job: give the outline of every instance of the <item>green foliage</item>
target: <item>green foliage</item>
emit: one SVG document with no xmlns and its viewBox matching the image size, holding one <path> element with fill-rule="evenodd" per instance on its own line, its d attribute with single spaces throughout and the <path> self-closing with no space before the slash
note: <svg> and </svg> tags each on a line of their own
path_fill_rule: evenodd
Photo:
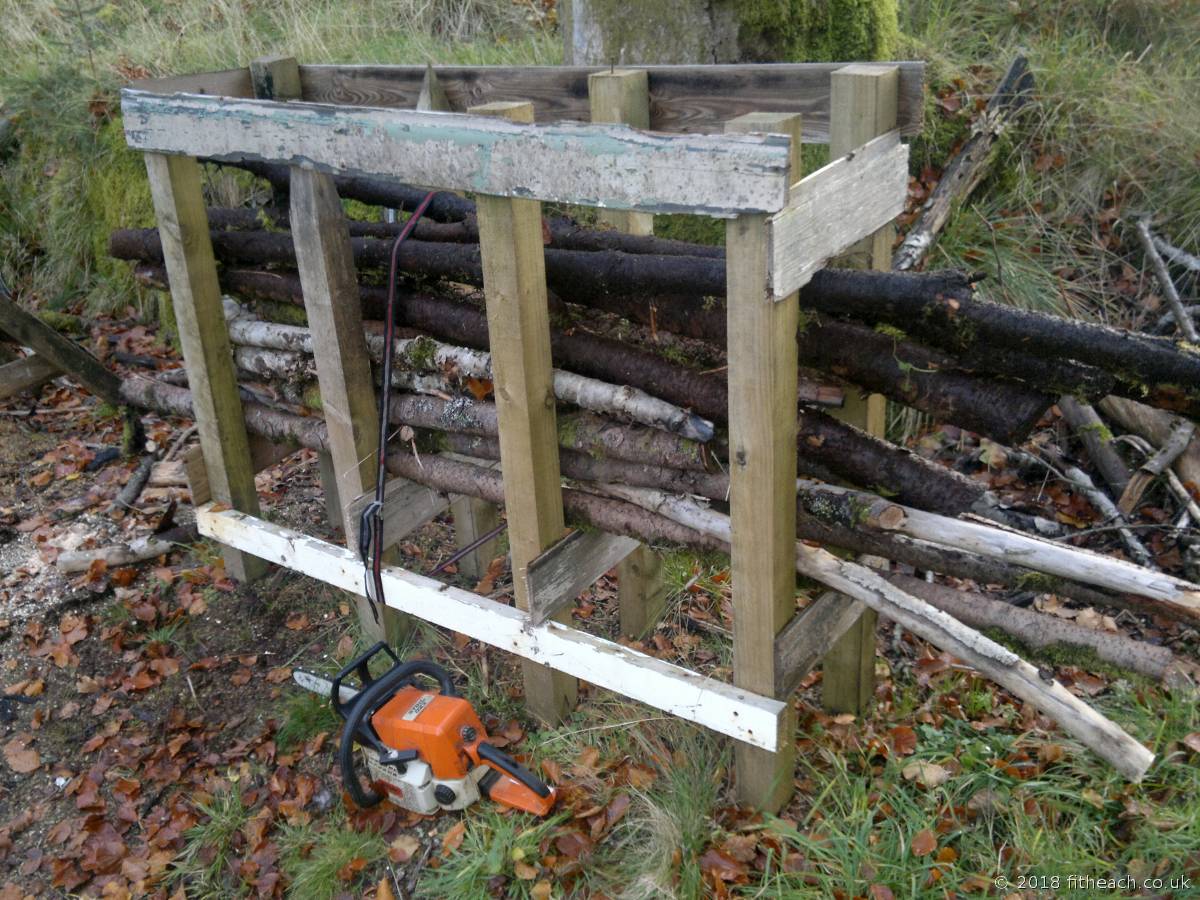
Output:
<svg viewBox="0 0 1200 900">
<path fill-rule="evenodd" d="M 197 811 L 206 819 L 184 832 L 184 847 L 169 866 L 167 884 L 184 889 L 187 897 L 199 900 L 220 900 L 232 896 L 243 896 L 245 889 L 235 871 L 232 852 L 235 839 L 250 817 L 251 811 L 245 807 L 241 795 L 234 786 L 218 792 L 208 802 L 196 801 Z"/>
<path fill-rule="evenodd" d="M 284 709 L 284 720 L 277 733 L 276 739 L 280 749 L 286 751 L 314 737 L 321 732 L 335 733 L 340 726 L 340 720 L 334 711 L 328 698 L 306 690 L 293 690 L 287 697 Z"/>
<path fill-rule="evenodd" d="M 361 875 L 348 882 L 338 875 L 356 859 L 366 862 L 361 871 L 370 871 L 372 866 L 386 857 L 388 846 L 382 835 L 372 830 L 355 831 L 347 821 L 344 809 L 339 805 L 321 827 L 315 824 L 283 827 L 279 840 L 281 852 L 280 867 L 288 881 L 287 896 L 304 900 L 326 900 L 347 891 L 353 891 L 361 880 Z"/>
<path fill-rule="evenodd" d="M 525 814 L 502 814 L 493 806 L 486 806 L 468 818 L 462 843 L 456 851 L 437 868 L 426 869 L 420 883 L 420 896 L 443 898 L 447 900 L 488 900 L 495 896 L 493 880 L 499 876 L 507 879 L 505 897 L 526 899 L 532 897 L 533 881 L 517 878 L 514 867 L 523 862 L 536 864 L 540 855 L 539 845 L 566 817 L 561 815 L 541 820 Z"/>
<path fill-rule="evenodd" d="M 844 61 L 889 59 L 894 57 L 899 38 L 897 0 L 753 0 L 736 4 L 740 24 L 739 43 L 743 56 L 771 61 L 784 59 L 795 61 Z"/>
</svg>

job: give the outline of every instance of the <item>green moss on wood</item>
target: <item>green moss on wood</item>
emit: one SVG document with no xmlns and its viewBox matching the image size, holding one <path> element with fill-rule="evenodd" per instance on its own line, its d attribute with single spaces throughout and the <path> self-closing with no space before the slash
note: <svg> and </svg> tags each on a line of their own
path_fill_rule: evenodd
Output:
<svg viewBox="0 0 1200 900">
<path fill-rule="evenodd" d="M 735 4 L 739 21 L 739 49 L 743 59 L 810 61 L 843 61 L 888 59 L 894 56 L 899 39 L 897 0 L 740 0 Z"/>
</svg>

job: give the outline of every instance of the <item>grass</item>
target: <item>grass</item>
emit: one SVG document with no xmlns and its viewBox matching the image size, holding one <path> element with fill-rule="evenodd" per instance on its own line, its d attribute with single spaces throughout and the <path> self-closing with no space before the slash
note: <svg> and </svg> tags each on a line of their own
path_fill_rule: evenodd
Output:
<svg viewBox="0 0 1200 900">
<path fill-rule="evenodd" d="M 281 851 L 281 869 L 288 881 L 287 896 L 304 900 L 325 900 L 355 889 L 364 879 L 359 873 L 372 871 L 372 866 L 386 858 L 388 846 L 382 835 L 371 829 L 359 831 L 352 828 L 346 818 L 344 810 L 339 804 L 322 825 L 284 826 L 279 842 Z"/>
<path fill-rule="evenodd" d="M 233 842 L 253 813 L 244 805 L 240 792 L 234 787 L 218 792 L 208 801 L 195 801 L 196 810 L 207 819 L 186 831 L 184 849 L 173 859 L 168 876 L 168 883 L 185 891 L 187 896 L 196 900 L 219 900 L 227 897 L 244 895 L 246 890 L 237 876 Z"/>
<path fill-rule="evenodd" d="M 141 158 L 125 147 L 115 92 L 130 78 L 244 66 L 252 57 L 273 53 L 293 54 L 302 62 L 378 62 L 490 64 L 558 61 L 558 43 L 546 31 L 526 25 L 541 5 L 500 0 L 405 0 L 384 4 L 376 0 L 255 2 L 175 0 L 142 0 L 94 7 L 50 0 L 0 0 L 0 52 L 7 62 L 0 76 L 0 114 L 14 123 L 17 145 L 0 168 L 0 272 L 17 294 L 51 310 L 83 305 L 90 312 L 120 309 L 131 303 L 153 315 L 153 307 L 132 279 L 129 265 L 108 259 L 106 248 L 110 229 L 153 225 L 152 207 Z M 245 177 L 208 173 L 206 187 L 212 200 L 226 204 L 242 202 L 253 188 Z"/>
</svg>

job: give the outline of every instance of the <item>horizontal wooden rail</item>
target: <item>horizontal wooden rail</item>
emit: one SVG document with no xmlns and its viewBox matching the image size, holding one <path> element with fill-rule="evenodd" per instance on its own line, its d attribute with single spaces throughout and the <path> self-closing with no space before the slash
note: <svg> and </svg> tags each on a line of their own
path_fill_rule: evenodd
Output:
<svg viewBox="0 0 1200 900">
<path fill-rule="evenodd" d="M 553 622 L 533 627 L 525 613 L 494 600 L 395 567 L 385 566 L 383 576 L 386 602 L 388 606 L 561 671 L 766 750 L 774 751 L 780 746 L 779 723 L 788 703 L 753 693 L 648 656 L 618 644 Z M 201 534 L 347 591 L 364 594 L 362 563 L 353 551 L 230 509 L 217 511 L 210 505 L 196 509 L 197 525 Z"/>
<path fill-rule="evenodd" d="M 844 63 L 787 63 L 689 66 L 647 66 L 650 111 L 649 128 L 665 132 L 712 132 L 720 130 L 723 122 L 750 112 L 800 113 L 803 117 L 806 143 L 828 143 L 830 132 L 830 75 Z M 434 66 L 436 76 L 454 110 L 496 101 L 521 100 L 533 102 L 536 121 L 588 121 L 590 114 L 587 75 L 609 70 L 605 67 L 555 66 Z M 299 66 L 303 100 L 314 102 L 383 107 L 416 108 L 427 66 L 331 65 Z M 247 68 L 135 81 L 131 87 L 162 94 L 180 92 L 241 97 L 254 96 Z M 899 62 L 898 124 L 905 135 L 918 134 L 922 128 L 924 63 L 919 61 Z"/>
<path fill-rule="evenodd" d="M 779 211 L 786 204 L 789 175 L 789 139 L 776 135 L 663 135 L 640 132 L 621 125 L 528 124 L 462 114 L 233 99 L 180 94 L 164 95 L 126 89 L 121 96 L 128 145 L 137 150 L 218 158 L 252 158 L 308 165 L 335 174 L 384 176 L 441 189 L 466 190 L 508 198 L 533 199 L 653 213 L 683 212 L 721 217 Z"/>
</svg>

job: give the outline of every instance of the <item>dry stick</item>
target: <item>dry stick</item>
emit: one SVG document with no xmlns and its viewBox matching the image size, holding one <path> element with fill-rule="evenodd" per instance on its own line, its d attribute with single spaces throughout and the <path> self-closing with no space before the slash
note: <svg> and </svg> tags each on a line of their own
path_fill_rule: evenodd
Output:
<svg viewBox="0 0 1200 900">
<path fill-rule="evenodd" d="M 1129 638 L 1122 635 L 1085 627 L 1072 622 L 996 600 L 976 592 L 964 591 L 899 574 L 884 575 L 891 583 L 977 629 L 998 628 L 1015 637 L 1032 649 L 1040 649 L 1060 643 L 1092 648 L 1100 659 L 1161 680 L 1176 670 L 1177 661 L 1169 649 Z"/>
<path fill-rule="evenodd" d="M 1190 421 L 1178 420 L 1160 449 L 1147 455 L 1146 459 L 1131 478 L 1126 489 L 1120 496 L 1118 507 L 1127 517 L 1138 504 L 1151 483 L 1173 464 L 1186 450 L 1193 438 L 1196 428 Z"/>
<path fill-rule="evenodd" d="M 1100 401 L 1098 405 L 1103 413 L 1127 431 L 1139 435 L 1155 446 L 1161 446 L 1167 439 L 1180 418 L 1131 400 L 1110 396 Z M 1194 487 L 1200 489 L 1200 439 L 1194 438 L 1188 448 L 1175 462 L 1173 467 L 1185 484 L 1191 482 Z"/>
<path fill-rule="evenodd" d="M 176 545 L 195 542 L 199 537 L 194 523 L 159 534 L 140 537 L 127 542 L 89 550 L 65 551 L 59 554 L 55 562 L 56 567 L 65 573 L 86 572 L 95 561 L 103 561 L 107 567 L 129 565 L 158 557 L 173 550 Z"/>
<path fill-rule="evenodd" d="M 853 562 L 842 560 L 825 550 L 796 543 L 796 571 L 866 604 L 915 634 L 963 660 L 1024 701 L 1031 703 L 1133 782 L 1140 781 L 1155 758 L 1151 752 L 1115 724 L 1068 691 L 1055 680 L 1045 681 L 1037 669 L 1010 651 L 920 599 L 897 588 L 873 570 Z M 726 544 L 732 536 L 730 518 L 684 498 L 649 489 L 607 485 L 602 487 L 604 494 L 630 502 Z"/>
<path fill-rule="evenodd" d="M 1058 402 L 1059 408 L 1074 434 L 1084 445 L 1090 458 L 1115 496 L 1120 497 L 1129 485 L 1131 475 L 1128 467 L 1114 448 L 1111 432 L 1091 405 L 1080 402 L 1071 395 L 1063 395 Z"/>
<path fill-rule="evenodd" d="M 1106 522 L 1114 523 L 1120 536 L 1131 556 L 1136 562 L 1144 567 L 1157 570 L 1157 566 L 1144 546 L 1129 528 L 1126 518 L 1104 491 L 1098 488 L 1089 476 L 1077 467 L 1057 458 L 1053 466 L 1034 454 L 1019 450 L 1011 450 L 1008 452 L 1023 464 L 1048 468 L 1086 495 L 1089 501 L 1104 518 Z"/>
<path fill-rule="evenodd" d="M 924 205 L 919 219 L 913 224 L 903 242 L 894 254 L 892 266 L 897 272 L 913 269 L 927 252 L 957 203 L 971 193 L 985 174 L 992 145 L 1031 98 L 1034 80 L 1024 56 L 1019 54 L 1009 67 L 974 127 L 976 131 L 945 168 L 938 184 Z"/>
<path fill-rule="evenodd" d="M 1200 343 L 1200 337 L 1195 324 L 1184 308 L 1182 301 L 1166 267 L 1154 244 L 1153 238 L 1146 221 L 1142 219 L 1137 222 L 1136 229 L 1143 246 L 1146 257 L 1150 261 L 1170 307 L 1175 315 L 1175 320 L 1180 333 L 1191 343 Z"/>
<path fill-rule="evenodd" d="M 1163 472 L 1167 482 L 1168 488 L 1184 510 L 1184 514 L 1195 523 L 1200 524 L 1200 506 L 1177 475 L 1168 467 Z M 1149 442 L 1137 435 L 1122 435 L 1116 440 L 1134 447 L 1142 453 L 1145 458 L 1149 459 L 1155 455 L 1154 447 Z M 1186 527 L 1186 523 L 1180 527 Z"/>
<path fill-rule="evenodd" d="M 145 454 L 142 458 L 122 489 L 107 510 L 110 514 L 118 509 L 132 509 L 136 503 L 150 477 L 156 459 L 153 454 Z"/>
<path fill-rule="evenodd" d="M 1200 258 L 1172 245 L 1157 235 L 1152 235 L 1153 244 L 1157 251 L 1175 263 L 1196 272 L 1200 272 Z"/>
</svg>

